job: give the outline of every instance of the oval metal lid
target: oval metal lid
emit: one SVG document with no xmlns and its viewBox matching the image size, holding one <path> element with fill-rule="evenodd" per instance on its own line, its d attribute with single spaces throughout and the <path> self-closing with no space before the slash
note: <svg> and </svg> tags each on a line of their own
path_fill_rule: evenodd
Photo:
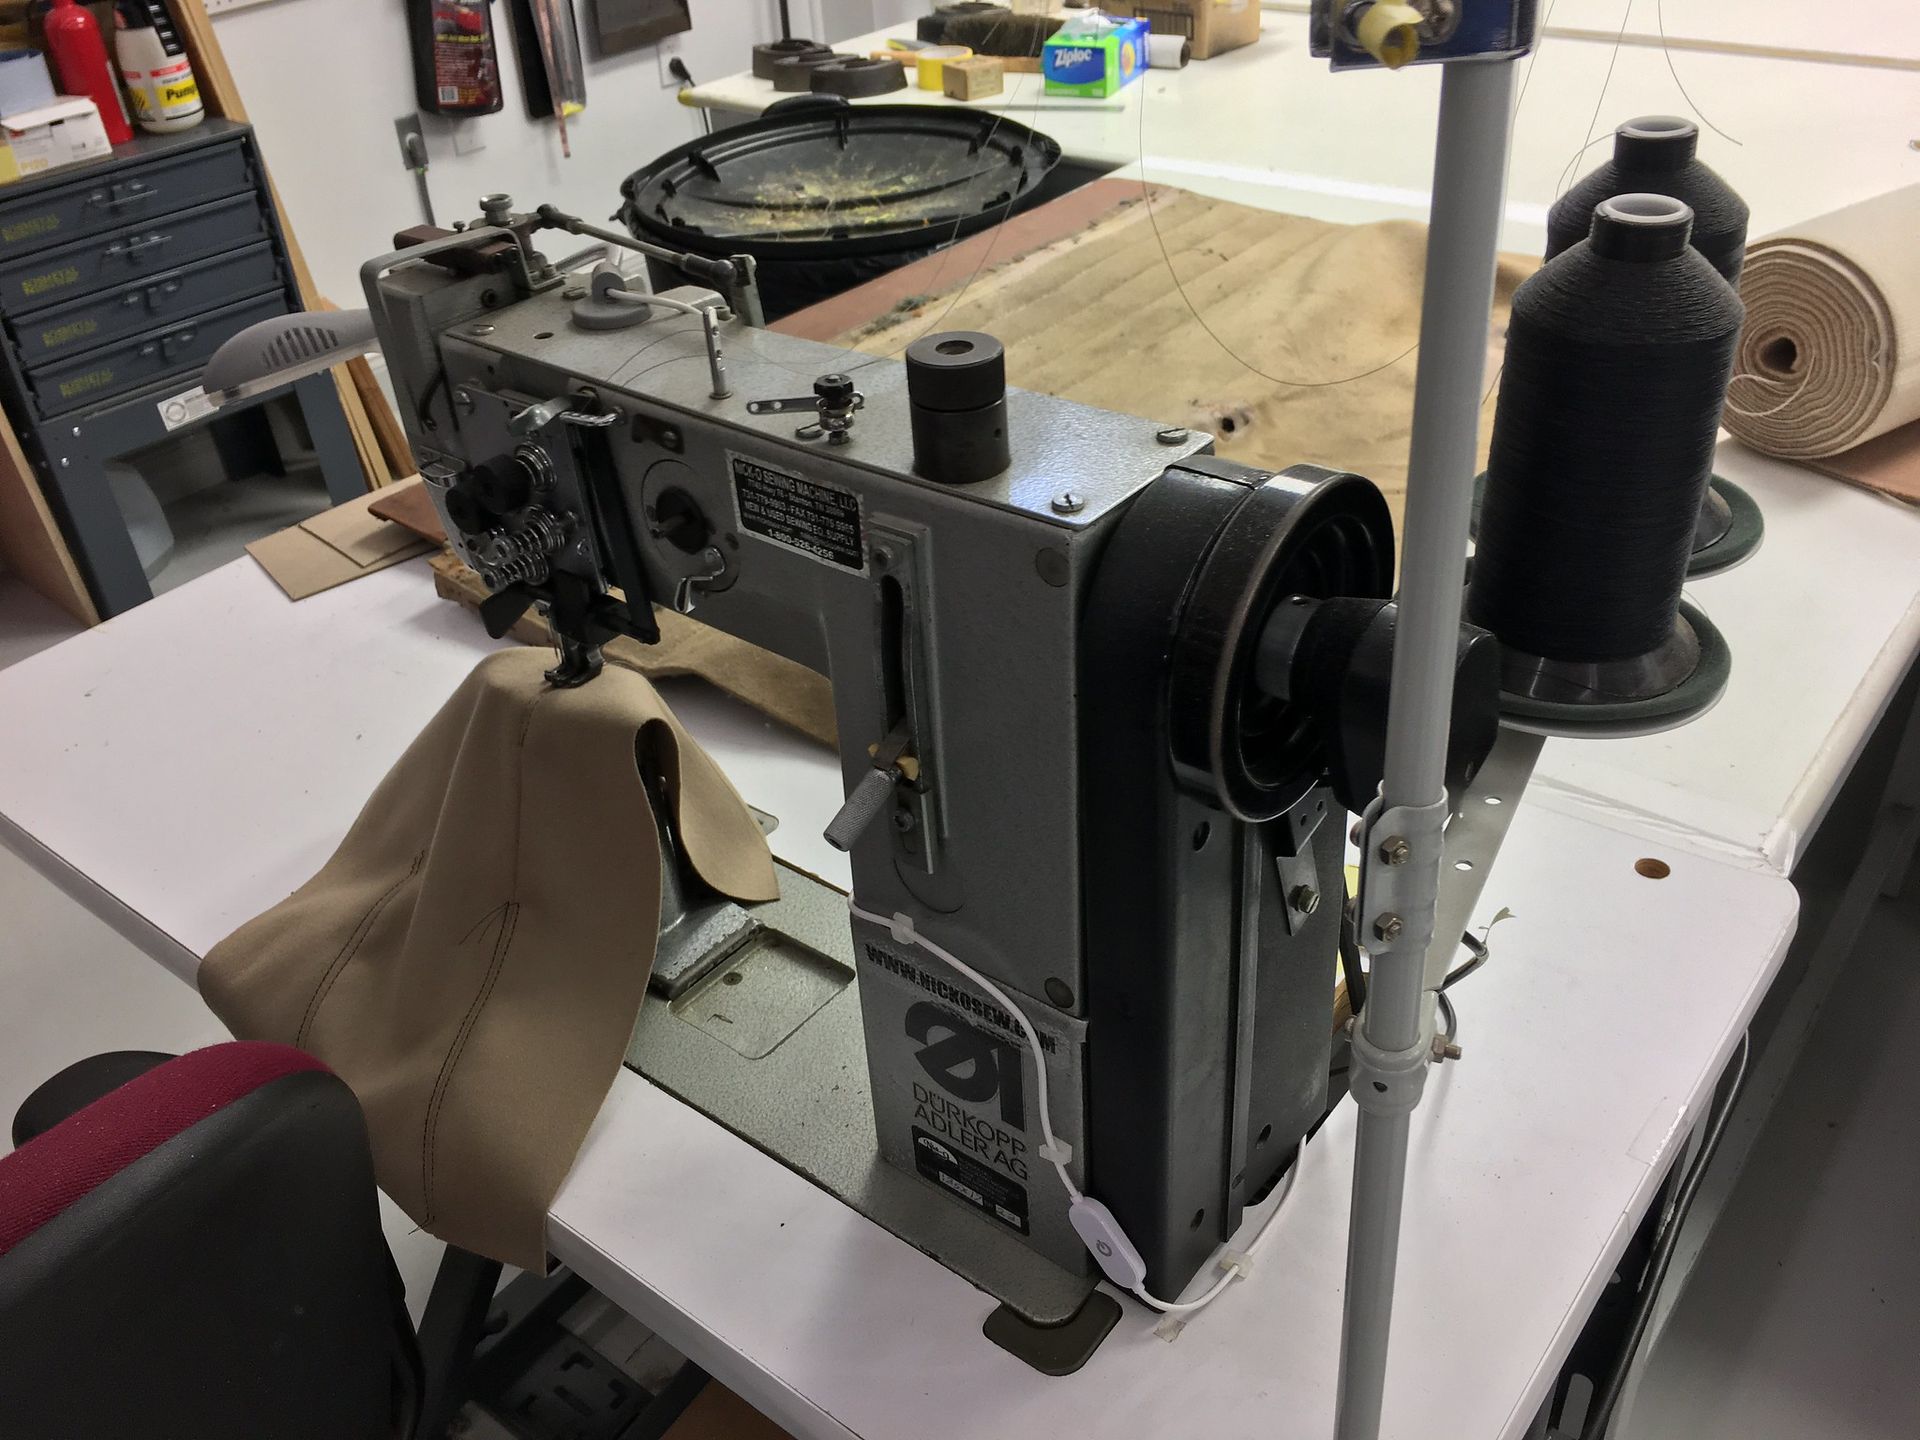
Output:
<svg viewBox="0 0 1920 1440">
<path fill-rule="evenodd" d="M 1062 155 L 1057 141 L 1001 114 L 909 105 L 860 105 L 766 117 L 683 145 L 632 174 L 621 186 L 627 200 L 620 217 L 636 235 L 706 252 L 747 253 L 795 259 L 897 250 L 904 235 L 924 245 L 927 231 L 948 228 L 955 237 L 998 222 L 1031 201 Z"/>
</svg>

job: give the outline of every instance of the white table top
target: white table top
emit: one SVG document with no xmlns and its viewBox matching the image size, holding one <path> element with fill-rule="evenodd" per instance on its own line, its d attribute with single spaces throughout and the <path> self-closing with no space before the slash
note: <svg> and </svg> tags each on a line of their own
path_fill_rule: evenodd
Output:
<svg viewBox="0 0 1920 1440">
<path fill-rule="evenodd" d="M 1667 1149 L 1699 1106 L 1786 950 L 1797 907 L 1791 886 L 1769 870 L 1692 853 L 1527 803 L 1489 880 L 1483 911 L 1509 905 L 1518 915 L 1494 933 L 1496 961 L 1459 999 L 1468 1060 L 1437 1073 L 1417 1119 L 1388 1414 L 1389 1433 L 1425 1432 L 1436 1414 L 1459 1436 L 1520 1434 L 1659 1178 Z M 551 1212 L 553 1253 L 800 1436 L 922 1437 L 1055 1434 L 1070 1426 L 1141 1438 L 1180 1433 L 1200 1413 L 1219 1436 L 1324 1435 L 1331 1420 L 1353 1111 L 1343 1105 L 1317 1140 L 1255 1275 L 1168 1346 L 1134 1308 L 1080 1376 L 1048 1381 L 997 1350 L 978 1333 L 992 1302 L 929 1259 L 633 1074 L 623 1071 Z M 213 941 L 305 880 L 331 850 L 374 782 L 489 644 L 459 608 L 433 597 L 423 566 L 406 564 L 292 605 L 245 559 L 0 674 L 0 806 L 5 836 L 104 912 L 136 915 L 157 955 L 187 973 Z M 675 704 L 751 802 L 782 817 L 773 847 L 800 863 L 838 796 L 837 767 L 818 749 L 722 699 L 681 687 Z M 1663 882 L 1639 878 L 1632 862 L 1652 850 L 1674 866 Z"/>
<path fill-rule="evenodd" d="M 1426 217 L 1440 77 L 1437 67 L 1335 74 L 1309 53 L 1303 14 L 1265 13 L 1258 43 L 1176 71 L 1152 71 L 1104 101 L 1046 97 L 1040 75 L 1009 74 L 1003 94 L 984 102 L 958 102 L 914 87 L 861 104 L 971 105 L 1016 119 L 1055 138 L 1073 158 L 1234 201 L 1339 222 Z M 1920 152 L 1914 151 L 1914 73 L 1759 56 L 1675 51 L 1671 63 L 1661 49 L 1549 37 L 1523 65 L 1502 245 L 1535 254 L 1544 243 L 1546 209 L 1567 184 L 1606 157 L 1606 141 L 1580 154 L 1583 144 L 1626 118 L 1649 113 L 1693 114 L 1687 94 L 1738 146 L 1702 126 L 1701 153 L 1749 202 L 1755 236 L 1920 179 Z M 695 86 L 686 98 L 712 108 L 755 115 L 783 95 L 747 71 Z M 899 25 L 836 43 L 836 49 L 864 54 L 913 29 Z"/>
</svg>

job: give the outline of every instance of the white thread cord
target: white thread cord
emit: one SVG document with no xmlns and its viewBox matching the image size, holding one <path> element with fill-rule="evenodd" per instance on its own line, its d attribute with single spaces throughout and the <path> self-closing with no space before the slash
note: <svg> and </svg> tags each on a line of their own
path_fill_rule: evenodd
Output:
<svg viewBox="0 0 1920 1440">
<path fill-rule="evenodd" d="M 1012 1016 L 1020 1028 L 1034 1058 L 1036 1069 L 1035 1095 L 1044 1143 L 1040 1155 L 1052 1163 L 1071 1203 L 1085 1198 L 1066 1170 L 1073 1150 L 1059 1141 L 1052 1128 L 1046 1058 L 1037 1032 L 1024 1011 L 1002 988 L 944 948 L 919 933 L 908 915 L 887 916 L 863 908 L 852 895 L 847 897 L 850 914 L 886 929 L 896 942 L 924 950 L 982 990 Z M 1148 1293 L 1142 1285 L 1130 1291 L 1139 1300 L 1161 1313 L 1177 1316 L 1192 1315 L 1215 1301 L 1238 1276 L 1249 1273 L 1252 1260 L 1290 1195 L 1307 1147 L 1303 1140 L 1280 1197 L 1245 1250 L 1231 1253 L 1217 1263 L 1222 1277 L 1194 1301 L 1164 1301 Z"/>
</svg>

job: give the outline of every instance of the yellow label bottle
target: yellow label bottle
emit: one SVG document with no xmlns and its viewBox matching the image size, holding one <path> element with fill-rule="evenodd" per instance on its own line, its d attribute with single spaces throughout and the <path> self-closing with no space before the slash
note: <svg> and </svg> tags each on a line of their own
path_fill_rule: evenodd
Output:
<svg viewBox="0 0 1920 1440">
<path fill-rule="evenodd" d="M 135 123 L 148 132 L 164 133 L 192 128 L 205 118 L 205 112 L 191 64 L 163 0 L 120 0 L 115 9 L 116 56 Z"/>
</svg>

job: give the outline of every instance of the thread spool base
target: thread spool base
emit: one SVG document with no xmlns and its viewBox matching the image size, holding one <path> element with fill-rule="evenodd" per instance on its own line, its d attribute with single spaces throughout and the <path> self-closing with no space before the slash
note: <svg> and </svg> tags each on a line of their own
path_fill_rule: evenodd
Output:
<svg viewBox="0 0 1920 1440">
<path fill-rule="evenodd" d="M 1706 523 L 1707 511 L 1703 506 L 1702 530 L 1696 532 L 1695 548 L 1690 559 L 1687 573 L 1691 577 L 1713 574 L 1732 567 L 1750 557 L 1760 547 L 1765 528 L 1763 515 L 1756 501 L 1742 488 L 1716 474 L 1710 478 L 1709 505 L 1718 500 L 1725 508 L 1725 525 L 1712 535 Z"/>
<path fill-rule="evenodd" d="M 1698 520 L 1687 572 L 1689 579 L 1726 570 L 1751 556 L 1758 549 L 1764 534 L 1764 519 L 1757 503 L 1745 490 L 1716 474 L 1711 477 L 1707 496 Z M 1487 481 L 1484 471 L 1475 477 L 1469 535 L 1477 540 Z"/>
<path fill-rule="evenodd" d="M 1731 651 L 1723 636 L 1701 610 L 1682 599 L 1669 641 L 1647 656 L 1597 664 L 1548 660 L 1509 649 L 1504 652 L 1500 702 L 1503 725 L 1550 735 L 1581 736 L 1645 734 L 1673 728 L 1697 718 L 1719 700 L 1731 674 Z"/>
</svg>

